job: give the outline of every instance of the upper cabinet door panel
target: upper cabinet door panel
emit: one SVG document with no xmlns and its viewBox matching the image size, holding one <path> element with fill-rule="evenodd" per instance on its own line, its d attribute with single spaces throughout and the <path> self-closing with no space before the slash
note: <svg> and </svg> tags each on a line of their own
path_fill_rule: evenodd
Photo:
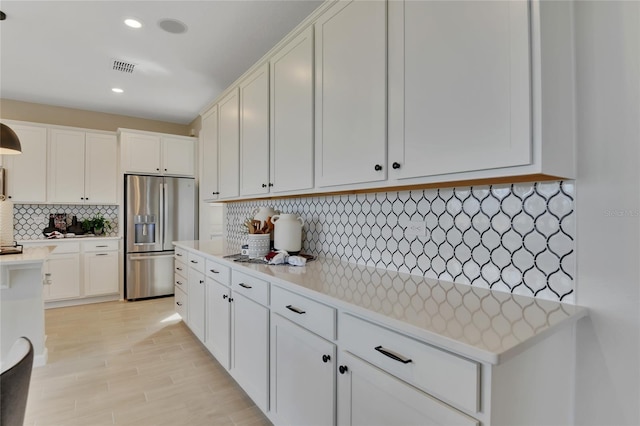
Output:
<svg viewBox="0 0 640 426">
<path fill-rule="evenodd" d="M 218 141 L 219 145 L 219 198 L 231 198 L 239 196 L 239 109 L 238 90 L 236 88 L 218 103 L 219 119 L 219 137 Z"/>
<path fill-rule="evenodd" d="M 529 16 L 529 3 L 522 1 L 449 1 L 391 1 L 389 5 L 389 162 L 391 178 L 408 178 L 530 164 L 532 159 Z"/>
<path fill-rule="evenodd" d="M 7 123 L 18 135 L 22 148 L 22 153 L 18 155 L 4 155 L 2 161 L 6 171 L 6 195 L 14 202 L 22 202 L 39 203 L 46 202 L 47 190 L 47 129 L 43 127 L 21 125 L 19 124 Z"/>
<path fill-rule="evenodd" d="M 48 202 L 67 202 L 84 203 L 85 197 L 84 191 L 85 177 L 85 132 L 79 131 L 56 129 L 51 129 L 49 135 L 50 139 L 49 154 L 49 175 Z"/>
<path fill-rule="evenodd" d="M 202 156 L 200 174 L 200 194 L 201 200 L 205 201 L 216 200 L 218 197 L 218 107 L 216 105 L 202 117 L 202 128 L 200 134 L 200 141 L 202 148 Z"/>
<path fill-rule="evenodd" d="M 162 168 L 161 173 L 172 175 L 195 176 L 195 140 L 191 138 L 180 137 L 162 136 Z"/>
<path fill-rule="evenodd" d="M 386 1 L 339 1 L 315 22 L 316 94 L 316 182 L 319 187 L 386 180 L 386 95 Z"/>
<path fill-rule="evenodd" d="M 241 195 L 257 195 L 269 192 L 269 76 L 269 65 L 265 64 L 250 75 L 240 84 L 240 145 L 241 153 L 240 157 L 241 189 Z"/>
<path fill-rule="evenodd" d="M 93 133 L 87 133 L 85 145 L 85 201 L 91 204 L 95 203 L 106 204 L 117 204 L 118 160 L 117 137 L 112 135 Z"/>
<path fill-rule="evenodd" d="M 157 174 L 160 174 L 161 139 L 159 135 L 142 134 L 132 133 L 122 133 L 122 148 L 123 168 L 125 172 Z"/>
<path fill-rule="evenodd" d="M 271 61 L 271 139 L 270 143 L 271 155 L 270 180 L 272 184 L 271 192 L 280 192 L 309 189 L 313 188 L 313 101 L 313 28 L 309 27 L 274 55 Z"/>
</svg>

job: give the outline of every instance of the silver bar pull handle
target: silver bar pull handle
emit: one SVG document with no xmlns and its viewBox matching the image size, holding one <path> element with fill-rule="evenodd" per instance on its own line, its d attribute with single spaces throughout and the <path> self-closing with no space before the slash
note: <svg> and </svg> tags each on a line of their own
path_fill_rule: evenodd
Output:
<svg viewBox="0 0 640 426">
<path fill-rule="evenodd" d="M 239 283 L 238 285 L 246 289 L 250 289 L 253 287 L 244 283 Z"/>
</svg>

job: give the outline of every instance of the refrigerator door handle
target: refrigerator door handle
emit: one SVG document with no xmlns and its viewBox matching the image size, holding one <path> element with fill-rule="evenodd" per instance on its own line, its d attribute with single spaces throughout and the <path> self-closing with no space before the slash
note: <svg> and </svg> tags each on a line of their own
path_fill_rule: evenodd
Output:
<svg viewBox="0 0 640 426">
<path fill-rule="evenodd" d="M 173 252 L 172 254 L 163 255 L 145 256 L 131 256 L 128 260 L 135 261 L 147 260 L 165 258 L 170 257 L 174 257 L 174 256 Z"/>
<path fill-rule="evenodd" d="M 165 209 L 166 205 L 165 198 L 165 184 L 160 182 L 159 186 L 159 190 L 160 198 L 159 196 L 160 204 L 159 208 L 160 216 L 160 247 L 164 247 L 165 231 L 166 222 L 165 224 L 166 213 Z"/>
</svg>

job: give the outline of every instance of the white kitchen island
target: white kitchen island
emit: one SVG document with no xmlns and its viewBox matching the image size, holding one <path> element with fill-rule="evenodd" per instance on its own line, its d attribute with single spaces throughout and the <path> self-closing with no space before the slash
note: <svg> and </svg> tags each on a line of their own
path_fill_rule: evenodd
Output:
<svg viewBox="0 0 640 426">
<path fill-rule="evenodd" d="M 18 337 L 24 336 L 30 339 L 34 347 L 34 366 L 40 366 L 47 363 L 47 350 L 45 346 L 44 312 L 43 297 L 43 264 L 51 252 L 52 247 L 48 246 L 40 247 L 25 247 L 22 254 L 0 255 L 0 364 Z"/>
</svg>

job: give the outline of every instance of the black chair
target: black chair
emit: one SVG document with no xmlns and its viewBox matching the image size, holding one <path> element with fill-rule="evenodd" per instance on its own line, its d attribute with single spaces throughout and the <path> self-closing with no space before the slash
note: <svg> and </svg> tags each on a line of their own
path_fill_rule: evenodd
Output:
<svg viewBox="0 0 640 426">
<path fill-rule="evenodd" d="M 34 353 L 33 346 L 29 339 L 25 337 L 21 337 L 14 343 L 9 352 L 7 358 L 2 361 L 2 371 L 0 374 L 0 426 L 23 426 L 24 422 L 28 394 L 33 364 Z"/>
</svg>

